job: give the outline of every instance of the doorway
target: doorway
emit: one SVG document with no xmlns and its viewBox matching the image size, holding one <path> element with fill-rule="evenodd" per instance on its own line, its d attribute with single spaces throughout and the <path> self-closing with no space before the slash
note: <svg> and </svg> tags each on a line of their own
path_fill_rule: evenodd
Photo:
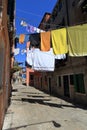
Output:
<svg viewBox="0 0 87 130">
<path fill-rule="evenodd" d="M 40 82 L 41 86 L 41 90 L 42 88 L 42 76 L 40 79 L 41 84 Z"/>
<path fill-rule="evenodd" d="M 64 96 L 69 97 L 70 97 L 69 86 L 69 82 L 68 75 L 64 76 L 63 75 L 63 80 L 64 92 Z"/>
<path fill-rule="evenodd" d="M 49 76 L 49 94 L 52 94 L 51 83 L 51 78 Z"/>
</svg>

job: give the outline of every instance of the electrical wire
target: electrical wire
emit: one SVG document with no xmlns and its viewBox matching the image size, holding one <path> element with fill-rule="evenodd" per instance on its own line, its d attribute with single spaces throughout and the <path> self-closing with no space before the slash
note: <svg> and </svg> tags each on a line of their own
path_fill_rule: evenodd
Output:
<svg viewBox="0 0 87 130">
<path fill-rule="evenodd" d="M 33 12 L 23 10 L 19 9 L 16 9 L 17 11 L 28 14 L 34 15 L 40 17 L 42 17 L 42 15 L 33 13 Z M 48 3 L 47 5 L 46 3 L 47 9 L 51 7 L 50 6 L 51 4 L 49 3 L 53 1 L 49 0 Z"/>
<path fill-rule="evenodd" d="M 33 20 L 28 20 L 28 19 L 16 16 L 16 18 L 17 18 L 21 21 L 22 20 L 36 22 Z M 44 22 L 41 24 L 46 25 L 50 25 L 55 26 L 64 27 L 66 26 L 61 26 L 57 24 L 44 23 Z"/>
<path fill-rule="evenodd" d="M 46 23 L 43 22 L 42 24 L 45 25 L 51 25 L 55 27 L 57 26 L 58 27 L 70 27 L 67 25 L 63 26 L 58 24 Z M 87 23 L 87 20 L 84 21 L 80 22 L 79 22 L 71 26 L 79 25 Z M 28 20 L 26 18 L 18 17 L 19 16 L 15 17 L 21 20 Z M 33 20 L 31 20 L 31 21 L 35 21 Z M 49 27 L 49 29 L 50 29 L 50 28 Z M 29 21 L 30 21 L 30 20 L 29 20 Z"/>
<path fill-rule="evenodd" d="M 20 12 L 25 13 L 36 16 L 41 17 L 42 17 L 42 15 L 36 14 L 29 11 L 30 12 L 19 9 L 15 9 Z"/>
</svg>

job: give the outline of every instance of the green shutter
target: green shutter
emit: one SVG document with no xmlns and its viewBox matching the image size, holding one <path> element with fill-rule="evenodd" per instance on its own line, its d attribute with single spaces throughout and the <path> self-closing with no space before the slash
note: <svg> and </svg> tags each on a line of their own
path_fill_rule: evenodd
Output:
<svg viewBox="0 0 87 130">
<path fill-rule="evenodd" d="M 84 80 L 83 74 L 75 74 L 74 77 L 74 83 L 75 91 L 81 93 L 85 93 Z"/>
</svg>

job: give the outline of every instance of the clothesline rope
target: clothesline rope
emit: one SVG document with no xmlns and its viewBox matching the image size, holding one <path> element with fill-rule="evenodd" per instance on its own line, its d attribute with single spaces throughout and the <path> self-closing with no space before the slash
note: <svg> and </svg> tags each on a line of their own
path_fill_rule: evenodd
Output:
<svg viewBox="0 0 87 130">
<path fill-rule="evenodd" d="M 58 28 L 58 26 L 61 27 L 70 27 L 67 25 L 62 26 L 58 24 L 46 23 L 43 22 L 42 24 L 47 25 L 57 26 Z M 79 22 L 71 26 L 73 26 L 79 25 L 87 23 L 87 20 L 84 21 L 80 22 Z M 27 22 L 27 19 L 20 17 L 16 16 L 18 17 L 15 17 L 21 20 L 26 20 Z M 31 20 L 31 21 L 35 21 L 33 20 Z M 50 29 L 50 28 L 49 27 L 49 29 Z M 30 20 L 29 20 L 29 21 L 30 21 Z"/>
</svg>

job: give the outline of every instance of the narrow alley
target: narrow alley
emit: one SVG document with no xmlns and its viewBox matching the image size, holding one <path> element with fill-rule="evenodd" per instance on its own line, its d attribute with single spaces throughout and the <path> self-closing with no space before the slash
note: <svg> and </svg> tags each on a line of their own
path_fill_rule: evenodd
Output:
<svg viewBox="0 0 87 130">
<path fill-rule="evenodd" d="M 87 130 L 87 109 L 83 108 L 79 107 L 81 106 L 76 106 L 70 103 L 56 97 L 51 96 L 39 90 L 38 90 L 31 86 L 27 86 L 19 84 L 14 84 L 13 87 L 11 101 L 10 107 L 9 105 L 5 118 L 3 128 L 3 130 Z"/>
</svg>

